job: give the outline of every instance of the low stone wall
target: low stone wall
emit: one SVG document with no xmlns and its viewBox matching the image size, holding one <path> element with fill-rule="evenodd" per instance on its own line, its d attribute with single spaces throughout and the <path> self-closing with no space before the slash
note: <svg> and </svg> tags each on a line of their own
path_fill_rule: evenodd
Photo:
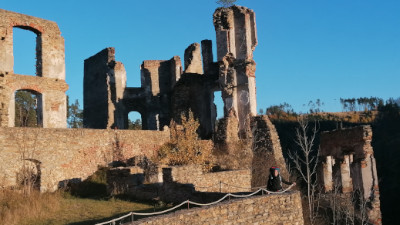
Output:
<svg viewBox="0 0 400 225">
<path fill-rule="evenodd" d="M 227 193 L 242 192 L 251 191 L 251 170 L 248 169 L 242 170 L 225 171 L 208 173 L 203 173 L 201 166 L 191 165 L 187 166 L 179 166 L 173 167 L 163 168 L 163 175 L 164 183 L 173 182 L 184 184 L 192 184 L 195 191 L 204 192 L 218 192 Z"/>
<path fill-rule="evenodd" d="M 223 224 L 266 224 L 299 225 L 304 224 L 302 210 L 300 195 L 298 191 L 277 195 L 264 195 L 243 199 L 236 199 L 224 202 L 216 205 L 177 211 L 166 215 L 148 218 L 136 221 L 130 224 L 146 224 L 151 225 L 162 224 Z"/>
<path fill-rule="evenodd" d="M 106 177 L 107 183 L 107 190 L 110 195 L 121 194 L 129 193 L 128 192 L 129 190 L 144 183 L 145 178 L 144 174 L 143 169 L 137 166 L 133 166 L 129 167 L 125 167 L 111 168 L 109 171 L 108 169 Z"/>
<path fill-rule="evenodd" d="M 126 160 L 135 156 L 145 155 L 150 158 L 160 146 L 169 140 L 170 134 L 168 130 L 164 131 L 139 131 L 117 130 L 73 129 L 19 128 L 0 128 L 0 170 L 2 173 L 0 176 L 0 186 L 9 186 L 16 185 L 17 174 L 25 164 L 35 169 L 37 174 L 40 175 L 40 187 L 41 191 L 54 191 L 63 181 L 74 180 L 83 180 L 96 171 L 98 167 L 107 165 L 114 161 Z"/>
</svg>

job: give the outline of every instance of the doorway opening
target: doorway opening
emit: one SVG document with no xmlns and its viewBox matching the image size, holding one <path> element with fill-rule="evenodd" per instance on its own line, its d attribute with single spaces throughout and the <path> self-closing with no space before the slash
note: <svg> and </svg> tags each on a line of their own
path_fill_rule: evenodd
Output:
<svg viewBox="0 0 400 225">
<path fill-rule="evenodd" d="M 127 129 L 132 130 L 142 130 L 142 118 L 140 113 L 136 111 L 130 111 L 128 115 L 128 125 Z"/>
</svg>

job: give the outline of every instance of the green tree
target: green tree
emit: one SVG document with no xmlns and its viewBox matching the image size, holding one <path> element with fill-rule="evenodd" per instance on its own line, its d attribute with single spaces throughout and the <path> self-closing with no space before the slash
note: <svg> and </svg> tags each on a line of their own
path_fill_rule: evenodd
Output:
<svg viewBox="0 0 400 225">
<path fill-rule="evenodd" d="M 34 127 L 38 126 L 37 111 L 37 96 L 34 94 L 28 91 L 22 90 L 15 92 L 15 126 L 18 127 Z"/>
<path fill-rule="evenodd" d="M 81 107 L 80 106 L 79 102 L 76 98 L 75 103 L 71 104 L 69 104 L 69 98 L 67 95 L 67 119 L 68 127 L 71 128 L 82 128 L 83 126 L 83 110 L 79 108 Z"/>
<path fill-rule="evenodd" d="M 285 102 L 279 105 L 273 105 L 267 108 L 266 110 L 266 114 L 271 116 L 272 115 L 278 116 L 277 117 L 278 119 L 282 117 L 290 115 L 295 116 L 296 116 L 296 114 L 293 109 L 291 105 Z"/>
<path fill-rule="evenodd" d="M 131 130 L 141 130 L 142 128 L 142 124 L 140 119 L 135 119 L 137 120 L 133 121 L 128 118 L 128 129 Z"/>
</svg>

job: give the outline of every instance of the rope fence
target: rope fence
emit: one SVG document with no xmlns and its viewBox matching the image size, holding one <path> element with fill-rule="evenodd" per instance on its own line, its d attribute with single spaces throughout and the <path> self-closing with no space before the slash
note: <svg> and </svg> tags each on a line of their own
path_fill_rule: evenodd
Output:
<svg viewBox="0 0 400 225">
<path fill-rule="evenodd" d="M 260 188 L 256 191 L 252 193 L 245 195 L 246 194 L 240 195 L 229 193 L 225 195 L 221 198 L 220 199 L 213 202 L 207 203 L 199 203 L 188 200 L 185 201 L 171 208 L 162 211 L 150 213 L 131 212 L 125 215 L 105 222 L 95 224 L 98 225 L 105 225 L 107 224 L 112 225 L 116 225 L 118 221 L 122 221 L 122 220 L 130 217 L 132 222 L 134 221 L 134 216 L 151 216 L 163 214 L 174 210 L 184 205 L 187 205 L 188 209 L 190 208 L 190 204 L 197 206 L 210 206 L 221 202 L 227 198 L 233 197 L 238 198 L 247 198 L 255 195 L 261 192 L 262 194 L 266 193 L 267 194 L 281 194 L 286 192 L 292 188 L 295 184 L 293 184 L 281 191 L 275 192 L 269 191 L 264 188 Z M 122 225 L 122 222 L 118 223 Z"/>
</svg>

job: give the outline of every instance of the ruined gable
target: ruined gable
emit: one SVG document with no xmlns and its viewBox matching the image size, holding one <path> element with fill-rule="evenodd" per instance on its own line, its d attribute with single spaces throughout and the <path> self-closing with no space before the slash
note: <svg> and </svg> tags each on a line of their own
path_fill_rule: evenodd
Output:
<svg viewBox="0 0 400 225">
<path fill-rule="evenodd" d="M 15 111 L 14 92 L 20 90 L 27 90 L 39 93 L 39 100 L 38 104 L 40 119 L 39 123 L 42 127 L 57 128 L 66 128 L 66 97 L 65 93 L 68 87 L 65 81 L 65 68 L 64 45 L 64 40 L 56 23 L 46 20 L 0 9 L 0 88 L 1 92 L 0 97 L 0 127 L 14 127 L 14 121 Z M 37 36 L 36 41 L 37 44 L 36 49 L 36 77 L 30 76 L 14 74 L 13 37 L 13 28 L 16 27 L 34 32 Z"/>
</svg>

